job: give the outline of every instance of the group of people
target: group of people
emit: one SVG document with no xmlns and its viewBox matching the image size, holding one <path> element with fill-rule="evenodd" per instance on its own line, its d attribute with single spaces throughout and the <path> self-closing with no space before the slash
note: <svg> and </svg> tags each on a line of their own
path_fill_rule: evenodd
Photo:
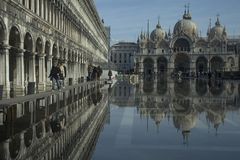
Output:
<svg viewBox="0 0 240 160">
<path fill-rule="evenodd" d="M 88 75 L 87 80 L 90 81 L 99 80 L 101 75 L 102 75 L 102 71 L 103 72 L 101 67 L 100 66 L 96 67 L 95 67 L 90 64 L 88 67 Z"/>
<path fill-rule="evenodd" d="M 49 77 L 52 82 L 52 88 L 53 90 L 57 90 L 57 89 L 59 90 L 65 87 L 64 80 L 66 78 L 67 74 L 66 67 L 63 62 L 59 62 L 57 63 L 55 62 L 52 67 Z"/>
</svg>

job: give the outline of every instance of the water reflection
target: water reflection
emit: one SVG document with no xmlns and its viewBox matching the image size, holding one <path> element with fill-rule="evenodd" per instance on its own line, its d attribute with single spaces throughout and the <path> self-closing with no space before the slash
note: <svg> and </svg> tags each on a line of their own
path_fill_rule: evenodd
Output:
<svg viewBox="0 0 240 160">
<path fill-rule="evenodd" d="M 126 82 L 120 82 L 114 89 L 115 95 L 112 100 L 112 103 L 119 106 L 136 106 L 141 118 L 145 118 L 149 124 L 148 118 L 150 118 L 156 125 L 158 132 L 162 121 L 166 120 L 172 123 L 176 130 L 181 132 L 183 140 L 183 144 L 188 144 L 191 131 L 196 128 L 200 118 L 204 118 L 209 129 L 214 129 L 217 136 L 219 127 L 222 127 L 227 118 L 227 114 L 231 112 L 239 111 L 239 82 L 235 81 L 218 81 L 198 79 L 180 79 L 176 80 L 174 79 L 160 78 L 162 79 L 142 81 L 135 87 Z M 130 90 L 131 94 L 123 96 L 124 90 Z"/>
</svg>

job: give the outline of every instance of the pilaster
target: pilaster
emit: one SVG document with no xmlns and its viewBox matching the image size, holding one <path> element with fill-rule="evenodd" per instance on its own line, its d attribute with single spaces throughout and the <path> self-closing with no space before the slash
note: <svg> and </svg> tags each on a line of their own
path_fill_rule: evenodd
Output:
<svg viewBox="0 0 240 160">
<path fill-rule="evenodd" d="M 9 46 L 5 45 L 1 46 L 0 47 L 0 76 L 1 74 L 0 79 L 0 86 L 1 84 L 3 88 L 2 89 L 4 90 L 0 91 L 1 92 L 2 92 L 1 94 L 2 98 L 9 98 L 10 94 L 9 92 L 10 92 L 9 74 Z"/>
</svg>

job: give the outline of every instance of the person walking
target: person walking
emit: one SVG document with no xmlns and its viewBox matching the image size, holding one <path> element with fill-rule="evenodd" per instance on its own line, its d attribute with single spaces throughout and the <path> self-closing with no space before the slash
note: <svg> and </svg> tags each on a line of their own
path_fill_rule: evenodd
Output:
<svg viewBox="0 0 240 160">
<path fill-rule="evenodd" d="M 61 88 L 65 88 L 65 84 L 64 81 L 66 77 L 67 73 L 66 72 L 66 67 L 62 61 L 59 66 L 59 70 L 60 70 L 59 76 L 60 80 L 59 80 Z"/>
<path fill-rule="evenodd" d="M 53 90 L 60 89 L 60 81 L 59 83 L 60 78 L 59 73 L 60 75 L 60 71 L 59 67 L 58 67 L 56 62 L 55 62 L 52 67 L 49 77 L 52 82 L 52 88 Z"/>
</svg>

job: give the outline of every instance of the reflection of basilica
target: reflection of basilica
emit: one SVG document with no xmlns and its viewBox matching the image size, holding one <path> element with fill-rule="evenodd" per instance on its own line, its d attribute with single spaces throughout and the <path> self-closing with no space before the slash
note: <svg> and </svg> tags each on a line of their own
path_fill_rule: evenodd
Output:
<svg viewBox="0 0 240 160">
<path fill-rule="evenodd" d="M 165 118 L 169 120 L 172 119 L 175 128 L 183 133 L 184 144 L 188 143 L 188 140 L 191 130 L 196 127 L 196 125 L 199 119 L 200 115 L 204 115 L 206 119 L 207 126 L 213 128 L 217 130 L 224 122 L 227 112 L 235 110 L 239 110 L 239 103 L 238 99 L 240 95 L 237 82 L 221 81 L 190 80 L 184 79 L 180 81 L 169 79 L 160 79 L 150 82 L 146 82 L 144 81 L 139 84 L 139 89 L 137 94 L 136 92 L 136 97 L 139 97 L 139 101 L 138 110 L 141 117 L 150 117 L 156 123 L 156 127 L 159 127 L 160 124 Z"/>
<path fill-rule="evenodd" d="M 159 22 L 154 30 L 149 35 L 149 31 L 147 34 L 142 32 L 138 38 L 139 52 L 136 57 L 136 71 L 141 75 L 145 75 L 145 77 L 166 73 L 179 72 L 196 74 L 197 73 L 211 72 L 220 71 L 218 72 L 227 71 L 239 71 L 239 60 L 238 55 L 240 47 L 239 39 L 227 37 L 227 33 L 226 28 L 221 24 L 219 16 L 218 16 L 214 26 L 211 26 L 211 22 L 210 22 L 207 34 L 207 37 L 202 37 L 202 34 L 199 35 L 198 29 L 196 23 L 192 19 L 189 8 L 185 10 L 185 11 L 182 19 L 178 21 L 175 25 L 173 32 L 171 33 L 170 28 L 168 33 L 162 28 Z"/>
</svg>

